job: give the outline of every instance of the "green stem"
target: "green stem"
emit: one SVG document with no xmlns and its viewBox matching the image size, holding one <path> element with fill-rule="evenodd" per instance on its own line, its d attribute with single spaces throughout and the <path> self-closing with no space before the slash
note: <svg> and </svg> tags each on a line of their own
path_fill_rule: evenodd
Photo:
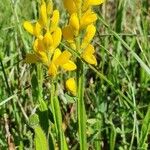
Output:
<svg viewBox="0 0 150 150">
<path fill-rule="evenodd" d="M 39 108 L 41 112 L 47 111 L 47 107 L 45 101 L 43 99 L 43 73 L 42 64 L 38 64 L 37 66 L 37 70 L 38 82 L 38 96 Z"/>
<path fill-rule="evenodd" d="M 49 123 L 48 120 L 48 110 L 47 105 L 43 98 L 43 73 L 42 64 L 38 64 L 37 66 L 37 70 L 38 86 L 38 96 L 39 110 L 40 110 L 38 114 L 39 114 L 40 121 L 40 125 L 47 136 L 48 134 Z"/>
<path fill-rule="evenodd" d="M 86 129 L 86 114 L 84 100 L 84 72 L 83 74 L 84 67 L 82 62 L 79 58 L 77 61 L 78 66 L 77 73 L 77 85 L 78 89 L 77 90 L 78 94 L 77 103 L 77 108 L 78 122 L 78 126 L 80 145 L 80 150 L 87 150 L 87 144 Z"/>
<path fill-rule="evenodd" d="M 67 144 L 64 133 L 62 127 L 62 120 L 61 109 L 60 107 L 58 98 L 56 94 L 57 92 L 54 81 L 52 79 L 51 86 L 51 90 L 50 88 L 51 95 L 50 100 L 52 112 L 53 113 L 54 121 L 56 128 L 56 132 L 59 145 L 60 150 L 68 150 Z"/>
<path fill-rule="evenodd" d="M 0 57 L 0 62 L 2 69 L 2 70 L 4 77 L 7 88 L 8 94 L 11 95 L 11 91 L 9 85 L 7 77 L 3 63 L 1 56 Z"/>
<path fill-rule="evenodd" d="M 38 102 L 40 103 L 43 97 L 42 91 L 43 93 L 43 86 L 42 88 L 43 82 L 43 77 L 42 64 L 38 64 L 37 66 L 37 70 L 38 82 Z"/>
</svg>

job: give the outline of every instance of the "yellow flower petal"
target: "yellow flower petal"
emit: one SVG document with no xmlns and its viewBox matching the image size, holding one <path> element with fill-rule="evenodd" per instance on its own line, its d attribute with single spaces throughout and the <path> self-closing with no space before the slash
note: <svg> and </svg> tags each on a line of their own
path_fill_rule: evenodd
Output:
<svg viewBox="0 0 150 150">
<path fill-rule="evenodd" d="M 71 71 L 76 70 L 77 66 L 76 65 L 73 61 L 69 60 L 68 62 L 62 65 L 61 65 L 63 69 L 68 70 L 66 71 Z"/>
<path fill-rule="evenodd" d="M 42 51 L 39 51 L 37 54 L 39 59 L 42 60 L 40 61 L 46 65 L 48 65 L 49 60 L 48 59 L 46 52 Z"/>
<path fill-rule="evenodd" d="M 92 24 L 91 25 L 87 25 L 89 26 L 87 27 L 85 35 L 82 42 L 81 48 L 83 48 L 83 49 L 87 47 L 87 46 L 91 41 L 93 38 L 95 34 L 96 30 L 95 26 Z"/>
<path fill-rule="evenodd" d="M 105 0 L 87 0 L 87 3 L 90 5 L 98 5 L 102 4 Z"/>
<path fill-rule="evenodd" d="M 60 45 L 62 34 L 61 30 L 58 26 L 57 29 L 53 32 L 52 36 L 53 40 L 53 44 L 54 50 L 57 46 L 58 48 L 59 43 Z"/>
<path fill-rule="evenodd" d="M 50 32 L 52 32 L 57 28 L 59 21 L 59 11 L 58 10 L 54 10 L 53 13 L 53 15 L 51 19 L 50 30 Z"/>
<path fill-rule="evenodd" d="M 40 8 L 40 23 L 42 26 L 46 26 L 47 22 L 48 21 L 47 16 L 46 4 L 43 0 L 41 7 Z"/>
<path fill-rule="evenodd" d="M 25 63 L 35 63 L 39 61 L 38 57 L 34 54 L 32 54 L 28 53 L 27 55 L 26 53 L 26 56 L 24 60 Z"/>
<path fill-rule="evenodd" d="M 34 25 L 34 30 L 33 34 L 37 37 L 40 36 L 41 30 L 42 29 L 40 24 L 38 23 L 40 22 L 36 22 L 35 27 Z"/>
<path fill-rule="evenodd" d="M 83 6 L 83 10 L 87 10 L 90 6 L 93 6 L 102 4 L 105 0 L 86 0 L 86 2 L 84 2 Z"/>
<path fill-rule="evenodd" d="M 66 86 L 67 90 L 71 92 L 75 97 L 76 95 L 76 83 L 74 79 L 75 78 L 69 78 L 66 82 Z"/>
<path fill-rule="evenodd" d="M 60 49 L 57 48 L 54 52 L 53 58 L 52 61 L 55 62 L 55 61 L 61 54 L 61 53 Z"/>
<path fill-rule="evenodd" d="M 38 48 L 37 49 L 38 45 L 38 39 L 35 39 L 34 43 L 33 44 L 33 48 L 35 52 L 36 52 Z"/>
<path fill-rule="evenodd" d="M 65 7 L 70 14 L 75 13 L 77 10 L 75 4 L 73 0 L 63 0 L 64 4 Z"/>
<path fill-rule="evenodd" d="M 86 49 L 82 52 L 81 56 L 86 62 L 90 64 L 97 65 L 97 62 L 95 56 L 93 55 L 95 51 L 93 46 L 90 44 L 89 44 Z"/>
<path fill-rule="evenodd" d="M 33 45 L 34 51 L 38 53 L 40 51 L 45 51 L 45 49 L 43 41 L 43 37 L 41 36 L 42 37 L 38 38 L 35 40 Z"/>
<path fill-rule="evenodd" d="M 41 27 L 39 23 L 37 21 L 36 24 L 33 25 L 33 24 L 28 21 L 25 21 L 23 25 L 24 27 L 29 33 L 38 37 L 39 36 L 41 31 Z"/>
<path fill-rule="evenodd" d="M 68 42 L 72 42 L 74 38 L 73 32 L 71 32 L 72 30 L 70 26 L 67 26 L 63 28 L 62 31 L 64 39 L 68 41 Z"/>
<path fill-rule="evenodd" d="M 77 36 L 79 31 L 79 20 L 77 14 L 78 13 L 73 13 L 70 18 L 70 19 L 69 23 L 73 29 L 74 34 Z M 71 30 L 70 32 L 72 32 Z"/>
<path fill-rule="evenodd" d="M 53 43 L 53 39 L 52 36 L 48 30 L 44 36 L 43 40 L 44 44 L 46 50 L 48 50 Z"/>
<path fill-rule="evenodd" d="M 68 51 L 66 50 L 62 52 L 59 56 L 59 57 L 56 58 L 58 59 L 55 59 L 55 64 L 58 65 L 63 65 L 68 62 L 71 56 L 71 53 Z"/>
<path fill-rule="evenodd" d="M 33 34 L 34 30 L 34 28 L 32 24 L 28 21 L 25 21 L 23 24 L 23 26 L 25 29 L 27 31 L 31 34 Z"/>
<path fill-rule="evenodd" d="M 97 15 L 89 9 L 89 10 L 86 11 L 81 18 L 80 23 L 80 28 L 84 28 L 88 25 L 94 23 L 97 19 Z"/>
<path fill-rule="evenodd" d="M 56 76 L 57 74 L 57 67 L 56 66 L 52 61 L 49 67 L 48 74 L 51 76 Z"/>
</svg>

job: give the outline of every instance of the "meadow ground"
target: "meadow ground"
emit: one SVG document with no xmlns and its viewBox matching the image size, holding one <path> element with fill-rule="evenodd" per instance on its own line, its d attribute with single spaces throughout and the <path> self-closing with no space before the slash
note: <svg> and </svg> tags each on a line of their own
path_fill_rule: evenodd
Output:
<svg viewBox="0 0 150 150">
<path fill-rule="evenodd" d="M 94 9 L 98 16 L 96 27 L 97 31 L 93 41 L 93 44 L 96 50 L 96 56 L 98 63 L 96 67 L 91 65 L 86 65 L 84 70 L 85 80 L 84 100 L 87 119 L 80 122 L 81 126 L 86 124 L 86 134 L 88 149 L 95 150 L 146 150 L 150 149 L 149 139 L 150 125 L 150 34 L 150 2 L 147 0 L 106 0 L 104 4 L 95 7 Z M 60 141 L 62 145 L 65 136 L 69 149 L 74 150 L 79 149 L 79 145 L 83 144 L 78 135 L 78 130 L 76 102 L 76 98 L 70 95 L 65 88 L 63 84 L 68 73 L 59 74 L 57 81 L 58 89 L 58 97 L 61 113 L 57 112 L 59 116 L 53 116 L 52 110 L 49 105 L 49 101 L 51 94 L 49 89 L 51 86 L 50 80 L 44 67 L 43 68 L 43 74 L 42 78 L 38 79 L 40 65 L 23 63 L 23 59 L 26 54 L 32 51 L 32 45 L 33 37 L 26 32 L 23 27 L 24 20 L 32 20 L 37 19 L 38 14 L 39 0 L 1 0 L 0 5 L 0 150 L 11 149 L 15 149 L 23 150 L 27 149 L 31 150 L 35 147 L 37 140 L 40 145 L 44 144 L 44 132 L 48 133 L 47 137 L 50 149 L 57 149 Z M 54 128 L 54 123 L 55 117 L 59 120 L 62 114 L 62 123 L 64 134 L 61 135 L 64 137 L 59 139 L 57 133 Z M 62 4 L 61 0 L 56 0 L 54 6 L 60 10 L 61 14 L 60 26 L 63 26 L 67 17 Z M 39 93 L 42 93 L 42 97 L 44 104 L 39 109 Z M 42 92 L 38 85 L 42 81 Z M 34 128 L 35 124 L 40 128 Z M 45 110 L 45 103 L 47 106 Z"/>
</svg>

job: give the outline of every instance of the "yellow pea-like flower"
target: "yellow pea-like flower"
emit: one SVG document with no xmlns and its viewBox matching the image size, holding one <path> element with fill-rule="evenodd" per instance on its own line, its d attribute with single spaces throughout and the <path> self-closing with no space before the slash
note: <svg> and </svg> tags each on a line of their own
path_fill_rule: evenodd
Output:
<svg viewBox="0 0 150 150">
<path fill-rule="evenodd" d="M 26 21 L 23 23 L 23 26 L 25 29 L 27 31 L 31 34 L 37 37 L 40 35 L 41 31 L 41 27 L 39 23 L 40 22 L 36 22 L 35 24 L 30 23 L 32 22 Z"/>
<path fill-rule="evenodd" d="M 41 62 L 45 64 L 46 65 L 48 65 L 48 58 L 46 53 L 42 51 L 40 51 L 34 54 L 32 54 L 30 53 L 26 54 L 26 56 L 24 60 L 25 63 L 34 63 Z"/>
<path fill-rule="evenodd" d="M 76 68 L 76 67 L 75 63 L 70 60 L 71 56 L 71 53 L 69 51 L 65 50 L 66 51 L 63 51 L 59 57 L 55 60 L 55 64 L 60 66 L 66 70 L 69 71 L 75 70 Z"/>
<path fill-rule="evenodd" d="M 77 46 L 81 57 L 88 63 L 93 65 L 97 65 L 97 61 L 95 56 L 94 55 L 94 51 L 95 53 L 94 47 L 90 44 L 96 32 L 96 28 L 94 25 L 97 19 L 97 14 L 92 11 L 93 6 L 99 5 L 105 1 L 106 0 L 64 0 L 64 5 L 68 12 L 70 17 L 69 22 L 66 27 L 64 27 L 62 31 L 64 39 L 68 42 L 68 44 L 72 49 L 77 50 Z"/>
<path fill-rule="evenodd" d="M 34 28 L 32 24 L 28 21 L 25 21 L 23 24 L 23 26 L 25 29 L 27 31 L 31 34 L 35 33 L 34 32 Z"/>
<path fill-rule="evenodd" d="M 47 9 L 46 4 L 43 0 L 41 7 L 40 8 L 40 21 L 39 21 L 41 25 L 41 26 L 45 27 L 46 26 L 48 21 L 47 14 Z"/>
<path fill-rule="evenodd" d="M 38 51 L 40 52 L 36 53 L 41 62 L 48 66 L 49 61 L 47 53 L 43 51 Z"/>
<path fill-rule="evenodd" d="M 105 0 L 84 0 L 83 7 L 83 11 L 87 10 L 90 6 L 94 6 L 102 4 Z"/>
<path fill-rule="evenodd" d="M 50 32 L 53 32 L 55 30 L 56 30 L 57 26 L 58 28 L 59 20 L 60 17 L 59 16 L 59 11 L 58 10 L 54 10 L 53 13 L 50 24 Z"/>
<path fill-rule="evenodd" d="M 56 49 L 60 43 L 61 42 L 62 32 L 60 28 L 58 26 L 57 28 L 53 33 L 52 35 L 53 43 L 52 47 L 53 45 L 52 53 L 54 50 L 55 49 Z"/>
<path fill-rule="evenodd" d="M 61 52 L 59 48 L 58 48 L 54 51 L 53 58 L 52 60 L 54 61 L 58 60 L 57 59 L 61 54 Z"/>
<path fill-rule="evenodd" d="M 62 31 L 64 39 L 68 41 L 68 42 L 72 42 L 74 39 L 74 35 L 72 31 L 72 29 L 70 25 L 67 26 L 62 29 Z"/>
<path fill-rule="evenodd" d="M 79 35 L 78 34 L 80 25 L 79 24 L 79 20 L 77 14 L 78 13 L 73 13 L 70 18 L 69 25 L 70 23 L 70 25 L 73 29 L 75 36 Z"/>
<path fill-rule="evenodd" d="M 97 19 L 97 15 L 90 9 L 88 9 L 82 16 L 80 22 L 80 28 L 84 28 L 88 25 L 94 23 Z"/>
<path fill-rule="evenodd" d="M 75 63 L 74 62 L 69 60 L 68 62 L 60 66 L 62 67 L 62 68 L 68 71 L 71 71 L 76 70 L 77 67 Z"/>
<path fill-rule="evenodd" d="M 50 46 L 53 44 L 53 40 L 52 36 L 48 30 L 44 36 L 43 41 L 45 48 L 45 50 L 49 50 Z"/>
<path fill-rule="evenodd" d="M 56 65 L 60 65 L 64 64 L 68 62 L 71 56 L 71 53 L 68 51 L 66 50 L 62 52 L 59 56 L 59 58 L 58 56 L 56 60 L 55 58 L 55 63 Z"/>
<path fill-rule="evenodd" d="M 88 63 L 93 65 L 97 65 L 97 61 L 94 55 L 95 49 L 94 51 L 94 47 L 90 44 L 89 44 L 86 49 L 82 52 L 81 57 Z"/>
<path fill-rule="evenodd" d="M 52 54 L 56 48 L 57 48 L 61 41 L 61 39 L 62 33 L 60 28 L 58 26 L 57 29 L 52 33 L 54 34 L 50 34 L 50 33 L 48 30 L 46 33 L 44 36 L 44 38 L 42 35 L 37 38 L 34 43 L 34 49 L 36 52 L 39 51 L 48 51 L 46 52 L 50 51 Z"/>
<path fill-rule="evenodd" d="M 33 44 L 34 51 L 37 53 L 40 51 L 45 51 L 45 47 L 43 41 L 43 36 L 41 36 L 41 37 L 36 39 Z"/>
<path fill-rule="evenodd" d="M 51 76 L 55 77 L 57 74 L 57 67 L 52 61 L 49 66 L 48 74 Z"/>
<path fill-rule="evenodd" d="M 83 37 L 81 48 L 84 49 L 86 48 L 89 43 L 90 43 L 93 38 L 95 34 L 96 30 L 95 26 L 92 24 L 90 25 L 88 25 L 86 31 L 84 38 Z"/>
<path fill-rule="evenodd" d="M 63 0 L 64 5 L 67 10 L 70 14 L 77 12 L 77 9 L 75 4 L 73 0 Z"/>
<path fill-rule="evenodd" d="M 59 67 L 61 67 L 66 70 L 69 71 L 75 70 L 76 69 L 76 65 L 70 60 L 71 54 L 71 53 L 66 50 L 62 52 L 58 49 L 56 49 L 54 53 L 53 57 L 49 66 L 49 75 L 54 76 L 58 75 L 57 74 L 57 71 Z"/>
<path fill-rule="evenodd" d="M 57 48 L 54 53 L 53 56 L 53 57 L 50 63 L 48 73 L 50 76 L 54 76 L 54 78 L 57 74 L 58 65 L 55 64 L 55 62 L 57 59 L 61 54 L 61 53 L 60 49 Z"/>
<path fill-rule="evenodd" d="M 42 29 L 40 24 L 38 23 L 40 22 L 36 22 L 35 24 L 34 31 L 34 35 L 38 37 L 39 35 L 40 37 L 41 31 Z"/>
<path fill-rule="evenodd" d="M 92 6 L 96 5 L 100 5 L 100 4 L 104 3 L 105 0 L 86 0 L 86 2 L 87 4 Z"/>
<path fill-rule="evenodd" d="M 77 91 L 76 83 L 74 78 L 69 78 L 66 82 L 66 89 L 71 92 L 75 97 L 76 95 L 76 89 Z"/>
</svg>

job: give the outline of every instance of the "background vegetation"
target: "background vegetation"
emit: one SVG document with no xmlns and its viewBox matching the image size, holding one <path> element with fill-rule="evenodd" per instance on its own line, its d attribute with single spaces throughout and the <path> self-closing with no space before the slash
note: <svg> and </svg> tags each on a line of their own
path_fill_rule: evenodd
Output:
<svg viewBox="0 0 150 150">
<path fill-rule="evenodd" d="M 149 139 L 150 117 L 150 43 L 150 4 L 148 0 L 108 0 L 100 7 L 96 7 L 95 11 L 98 13 L 99 18 L 97 21 L 97 33 L 94 40 L 94 45 L 96 48 L 96 54 L 98 61 L 97 71 L 93 68 L 85 70 L 86 76 L 85 99 L 87 118 L 87 132 L 89 149 L 94 150 L 138 150 L 150 149 Z M 40 117 L 40 123 L 43 128 L 45 123 L 46 117 L 41 115 L 38 108 L 38 103 L 37 99 L 38 93 L 37 66 L 25 64 L 22 61 L 26 53 L 32 51 L 32 37 L 23 29 L 22 24 L 24 20 L 33 20 L 37 18 L 38 12 L 38 1 L 34 0 L 2 0 L 0 4 L 0 149 L 8 149 L 16 147 L 18 149 L 34 149 L 34 139 L 35 133 L 31 126 L 27 121 L 30 116 L 36 112 Z M 78 149 L 79 145 L 79 141 L 77 135 L 77 123 L 75 106 L 76 104 L 74 97 L 68 95 L 63 84 L 65 76 L 60 76 L 59 93 L 59 98 L 62 114 L 63 125 L 69 149 Z M 44 73 L 43 82 L 43 89 L 44 101 L 48 102 L 50 95 L 48 88 L 50 83 L 46 73 Z M 61 2 L 57 0 L 55 4 L 61 12 L 61 24 L 64 24 L 65 13 Z M 48 120 L 52 122 L 49 124 L 53 127 L 53 118 L 50 110 L 48 110 Z M 55 133 L 50 134 L 55 137 Z M 29 122 L 34 124 L 34 121 Z"/>
</svg>

